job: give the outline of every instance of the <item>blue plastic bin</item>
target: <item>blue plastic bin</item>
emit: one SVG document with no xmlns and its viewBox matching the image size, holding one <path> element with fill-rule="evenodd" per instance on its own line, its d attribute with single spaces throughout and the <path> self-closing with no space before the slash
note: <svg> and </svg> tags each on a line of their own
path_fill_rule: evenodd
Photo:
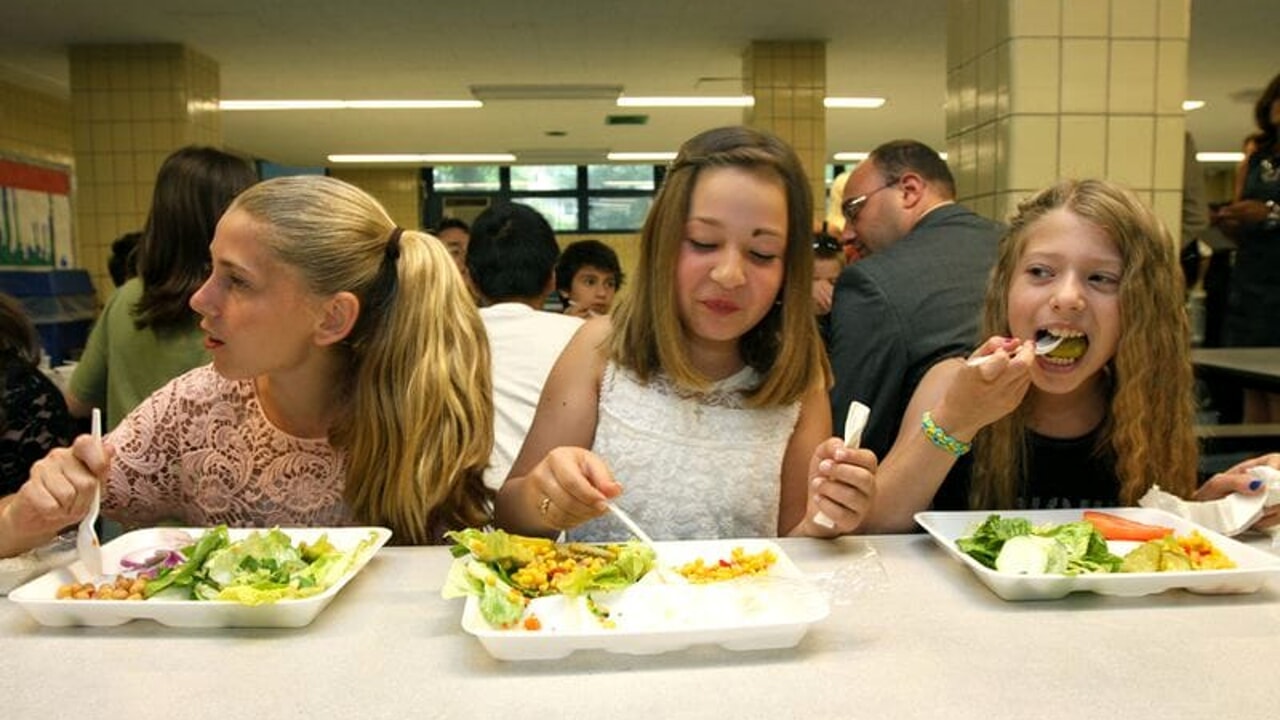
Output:
<svg viewBox="0 0 1280 720">
<path fill-rule="evenodd" d="M 88 271 L 78 269 L 74 270 L 0 270 L 0 290 L 22 301 L 41 338 L 42 343 L 53 367 L 78 358 L 82 351 L 98 312 L 97 298 Z"/>
</svg>

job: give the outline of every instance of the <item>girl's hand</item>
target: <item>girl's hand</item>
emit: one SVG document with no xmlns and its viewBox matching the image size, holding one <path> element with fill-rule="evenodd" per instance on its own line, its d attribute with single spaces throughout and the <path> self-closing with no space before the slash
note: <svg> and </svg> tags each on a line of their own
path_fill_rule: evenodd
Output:
<svg viewBox="0 0 1280 720">
<path fill-rule="evenodd" d="M 861 525 L 869 513 L 876 491 L 875 473 L 879 462 L 871 450 L 846 448 L 841 438 L 832 437 L 818 446 L 810 460 L 811 493 L 806 509 L 806 517 L 800 528 L 802 534 L 823 537 L 852 533 Z M 820 511 L 834 522 L 834 527 L 828 528 L 814 522 L 813 518 Z"/>
<path fill-rule="evenodd" d="M 551 530 L 564 530 L 575 527 L 608 511 L 606 501 L 621 494 L 622 488 L 613 478 L 611 471 L 600 457 L 582 447 L 559 447 L 550 451 L 525 478 L 529 491 L 527 495 L 535 505 L 534 514 Z"/>
<path fill-rule="evenodd" d="M 1265 466 L 1280 471 L 1280 453 L 1272 453 L 1243 461 L 1223 472 L 1213 476 L 1194 492 L 1193 499 L 1200 501 L 1215 500 L 1235 492 L 1248 495 L 1264 494 L 1268 492 L 1268 484 L 1249 472 L 1252 467 Z M 1280 504 L 1274 504 L 1265 508 L 1262 516 L 1252 526 L 1257 529 L 1262 529 L 1280 524 Z"/>
<path fill-rule="evenodd" d="M 977 366 L 962 364 L 955 373 L 942 400 L 932 411 L 935 421 L 951 435 L 967 442 L 982 428 L 1011 413 L 1023 400 L 1031 384 L 1030 368 L 1034 362 L 1034 345 L 1031 341 L 996 336 L 989 339 L 975 352 L 974 357 L 992 356 L 991 360 Z"/>
<path fill-rule="evenodd" d="M 56 535 L 60 530 L 81 520 L 87 513 L 95 491 L 107 476 L 114 449 L 89 435 L 80 435 L 71 447 L 55 449 L 32 466 L 28 480 L 4 505 L 3 521 L 0 525 L 13 542 L 24 547 L 10 547 L 10 542 L 4 543 L 7 555 L 30 549 Z"/>
</svg>

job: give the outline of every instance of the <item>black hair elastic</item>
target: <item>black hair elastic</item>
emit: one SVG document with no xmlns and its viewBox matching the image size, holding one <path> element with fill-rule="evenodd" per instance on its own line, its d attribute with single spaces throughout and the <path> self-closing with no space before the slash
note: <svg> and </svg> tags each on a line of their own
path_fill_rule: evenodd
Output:
<svg viewBox="0 0 1280 720">
<path fill-rule="evenodd" d="M 396 225 L 392 231 L 388 240 L 385 251 L 388 258 L 393 262 L 399 259 L 400 253 L 400 239 L 404 229 Z"/>
</svg>

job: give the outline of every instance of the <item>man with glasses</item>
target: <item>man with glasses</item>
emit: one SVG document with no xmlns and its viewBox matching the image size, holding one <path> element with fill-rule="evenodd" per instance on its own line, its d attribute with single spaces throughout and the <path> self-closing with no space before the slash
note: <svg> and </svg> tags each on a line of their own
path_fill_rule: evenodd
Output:
<svg viewBox="0 0 1280 720">
<path fill-rule="evenodd" d="M 861 444 L 883 458 L 896 440 L 909 399 L 926 371 L 939 360 L 967 354 L 977 342 L 977 329 L 987 277 L 1004 227 L 955 203 L 955 183 L 948 166 L 932 148 L 914 140 L 896 140 L 877 147 L 852 173 L 844 188 L 842 208 L 845 221 L 842 240 L 854 242 L 863 258 L 844 269 L 836 285 L 832 305 L 831 357 L 835 380 L 831 395 L 836 434 L 843 435 L 843 422 L 850 402 L 856 400 L 872 408 Z M 918 433 L 918 418 L 909 429 Z"/>
</svg>

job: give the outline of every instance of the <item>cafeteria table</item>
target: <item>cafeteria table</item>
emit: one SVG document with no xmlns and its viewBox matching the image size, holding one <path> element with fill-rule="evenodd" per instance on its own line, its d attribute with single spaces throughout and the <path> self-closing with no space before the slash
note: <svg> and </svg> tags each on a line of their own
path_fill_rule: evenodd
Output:
<svg viewBox="0 0 1280 720">
<path fill-rule="evenodd" d="M 1198 375 L 1207 378 L 1220 378 L 1244 388 L 1253 388 L 1280 393 L 1280 347 L 1233 347 L 1229 348 L 1196 348 L 1191 350 L 1191 361 Z"/>
<path fill-rule="evenodd" d="M 142 620 L 111 628 L 59 628 L 40 626 L 18 605 L 0 598 L 0 703 L 5 718 L 29 719 L 105 713 L 117 717 L 213 718 L 260 717 L 342 718 L 579 718 L 591 720 L 693 718 L 1133 718 L 1272 717 L 1280 706 L 1280 582 L 1273 579 L 1253 594 L 1208 596 L 1176 591 L 1133 599 L 1077 593 L 1056 601 L 1003 602 L 924 534 L 823 539 L 783 539 L 780 546 L 803 571 L 860 580 L 840 586 L 830 617 L 813 625 L 798 646 L 783 650 L 737 652 L 710 645 L 645 657 L 584 650 L 557 661 L 506 662 L 495 660 L 459 626 L 464 601 L 442 599 L 439 592 L 451 557 L 445 548 L 383 548 L 308 628 L 181 630 Z M 1257 536 L 1250 543 L 1270 550 L 1270 539 Z"/>
</svg>

